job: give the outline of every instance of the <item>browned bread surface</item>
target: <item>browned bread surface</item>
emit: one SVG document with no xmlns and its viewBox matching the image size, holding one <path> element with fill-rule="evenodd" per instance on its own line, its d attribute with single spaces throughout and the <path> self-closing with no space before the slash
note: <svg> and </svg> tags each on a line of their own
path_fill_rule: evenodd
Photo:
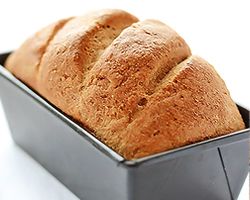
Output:
<svg viewBox="0 0 250 200">
<path fill-rule="evenodd" d="M 82 106 L 80 104 L 81 95 L 80 94 L 83 87 L 83 81 L 89 72 L 101 55 L 114 39 L 119 35 L 121 31 L 135 22 L 138 21 L 135 17 L 123 11 L 117 10 L 104 10 L 72 19 L 58 32 L 48 46 L 46 51 L 41 60 L 40 68 L 37 76 L 37 80 L 39 87 L 38 91 L 50 101 L 56 105 L 65 112 L 80 121 L 82 120 L 79 115 Z"/>
<path fill-rule="evenodd" d="M 83 16 L 60 21 L 43 29 L 25 43 L 9 57 L 5 66 L 16 76 L 26 83 L 64 112 L 92 131 L 95 136 L 127 159 L 134 159 L 175 148 L 188 144 L 239 130 L 244 128 L 244 123 L 235 104 L 232 100 L 225 84 L 211 65 L 201 58 L 196 56 L 192 56 L 188 45 L 176 32 L 166 25 L 156 20 L 149 20 L 138 22 L 137 18 L 124 11 L 118 10 L 104 10 Z"/>
<path fill-rule="evenodd" d="M 18 78 L 22 80 L 29 85 L 36 89 L 36 76 L 39 65 L 42 57 L 45 52 L 47 47 L 49 43 L 53 38 L 54 36 L 70 18 L 69 19 L 59 20 L 59 21 L 48 26 L 35 34 L 24 42 L 19 49 L 16 50 L 14 54 L 13 52 L 9 57 L 5 64 L 11 72 L 15 74 Z"/>
</svg>

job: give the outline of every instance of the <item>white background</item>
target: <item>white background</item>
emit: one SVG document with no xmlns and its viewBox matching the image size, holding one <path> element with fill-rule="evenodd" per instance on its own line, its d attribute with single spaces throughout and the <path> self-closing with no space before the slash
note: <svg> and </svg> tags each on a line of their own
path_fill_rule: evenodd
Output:
<svg viewBox="0 0 250 200">
<path fill-rule="evenodd" d="M 158 19 L 166 23 L 172 27 L 182 36 L 183 36 L 191 48 L 193 53 L 201 56 L 213 64 L 226 83 L 234 100 L 247 107 L 250 108 L 250 92 L 249 88 L 250 84 L 250 66 L 249 62 L 250 54 L 250 0 L 231 0 L 226 1 L 212 0 L 207 1 L 197 0 L 177 0 L 173 1 L 159 0 L 92 0 L 48 1 L 42 0 L 38 1 L 18 0 L 2 0 L 0 3 L 0 52 L 11 50 L 16 48 L 30 35 L 42 27 L 58 19 L 70 16 L 81 15 L 88 11 L 103 8 L 119 8 L 124 9 L 132 13 L 141 19 L 152 18 Z M 50 175 L 28 156 L 12 143 L 5 120 L 0 108 L 0 200 L 25 199 L 30 199 L 34 200 L 39 199 L 75 199 L 74 195 Z M 249 199 L 248 194 L 249 187 L 247 181 L 239 199 L 244 200 Z"/>
</svg>

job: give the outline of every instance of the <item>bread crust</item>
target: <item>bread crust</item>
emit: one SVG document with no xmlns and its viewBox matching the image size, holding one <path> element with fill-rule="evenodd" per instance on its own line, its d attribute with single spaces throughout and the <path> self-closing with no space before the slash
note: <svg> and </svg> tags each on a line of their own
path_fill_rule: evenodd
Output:
<svg viewBox="0 0 250 200">
<path fill-rule="evenodd" d="M 83 83 L 85 87 L 81 95 L 81 118 L 86 126 L 93 130 L 98 138 L 117 150 L 121 145 L 126 136 L 122 137 L 119 132 L 125 129 L 131 123 L 136 113 L 143 109 L 143 106 L 138 105 L 147 95 L 152 93 L 154 89 L 164 76 L 177 64 L 191 55 L 190 49 L 183 39 L 174 31 L 169 27 L 162 23 L 154 20 L 149 20 L 136 23 L 126 29 L 118 36 L 106 50 L 94 66 Z"/>
<path fill-rule="evenodd" d="M 219 76 L 211 65 L 202 58 L 195 56 L 191 56 L 173 69 L 172 73 L 168 75 L 157 89 L 152 95 L 147 96 L 147 104 L 142 112 L 138 113 L 135 118 L 120 135 L 125 138 L 119 148 L 118 152 L 123 155 L 128 159 L 138 158 L 190 144 L 243 129 L 245 126 L 236 106 L 232 100 L 223 80 Z"/>
<path fill-rule="evenodd" d="M 37 78 L 38 84 L 38 91 L 50 101 L 62 110 L 79 121 L 82 121 L 78 111 L 81 109 L 80 100 L 80 93 L 83 88 L 83 81 L 93 66 L 100 56 L 115 38 L 119 35 L 121 31 L 137 21 L 137 18 L 124 11 L 118 10 L 104 10 L 92 13 L 80 17 L 76 17 L 68 22 L 57 34 L 50 43 L 41 61 L 40 68 Z"/>
<path fill-rule="evenodd" d="M 6 67 L 16 76 L 34 89 L 65 113 L 90 130 L 99 139 L 127 159 L 135 159 L 161 152 L 242 129 L 244 128 L 244 122 L 223 81 L 212 66 L 202 58 L 192 55 L 189 47 L 182 37 L 165 24 L 156 20 L 147 20 L 138 22 L 137 18 L 127 12 L 119 10 L 103 10 L 80 17 L 76 17 L 60 21 L 47 27 L 28 40 L 15 52 L 7 60 Z"/>
<path fill-rule="evenodd" d="M 37 80 L 36 75 L 39 68 L 40 62 L 42 57 L 46 50 L 46 49 L 50 42 L 56 34 L 71 18 L 63 19 L 56 22 L 48 26 L 37 32 L 31 37 L 24 42 L 19 49 L 18 49 L 9 56 L 5 64 L 6 68 L 8 69 L 20 79 L 34 89 L 37 90 Z"/>
</svg>

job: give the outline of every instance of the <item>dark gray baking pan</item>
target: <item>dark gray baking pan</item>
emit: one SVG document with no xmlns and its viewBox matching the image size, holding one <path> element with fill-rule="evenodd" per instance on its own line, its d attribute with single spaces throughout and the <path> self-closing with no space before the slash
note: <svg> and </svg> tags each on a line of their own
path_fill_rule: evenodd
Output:
<svg viewBox="0 0 250 200">
<path fill-rule="evenodd" d="M 88 200 L 179 200 L 183 199 L 194 200 L 233 200 L 237 198 L 248 173 L 249 141 L 250 132 L 249 125 L 249 111 L 243 107 L 238 106 L 247 128 L 247 129 L 224 136 L 143 158 L 130 161 L 126 160 L 104 144 L 99 141 L 86 130 L 77 124 L 9 73 L 4 67 L 0 66 L 0 96 L 14 141 L 19 145 L 81 199 Z M 1 54 L 0 59 L 0 64 L 3 64 L 8 54 Z"/>
</svg>

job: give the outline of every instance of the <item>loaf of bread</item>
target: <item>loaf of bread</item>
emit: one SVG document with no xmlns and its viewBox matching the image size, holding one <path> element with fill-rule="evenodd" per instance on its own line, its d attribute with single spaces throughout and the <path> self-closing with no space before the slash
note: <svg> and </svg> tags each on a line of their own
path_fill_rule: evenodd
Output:
<svg viewBox="0 0 250 200">
<path fill-rule="evenodd" d="M 21 80 L 77 122 L 90 131 L 93 135 L 127 159 L 135 159 L 172 149 L 239 130 L 244 128 L 244 122 L 223 81 L 212 66 L 200 57 L 192 55 L 189 47 L 183 39 L 173 30 L 162 22 L 155 20 L 138 21 L 136 17 L 122 10 L 103 10 L 78 17 L 74 17 L 58 21 L 43 29 L 30 38 L 17 50 L 8 57 L 5 67 Z"/>
</svg>

